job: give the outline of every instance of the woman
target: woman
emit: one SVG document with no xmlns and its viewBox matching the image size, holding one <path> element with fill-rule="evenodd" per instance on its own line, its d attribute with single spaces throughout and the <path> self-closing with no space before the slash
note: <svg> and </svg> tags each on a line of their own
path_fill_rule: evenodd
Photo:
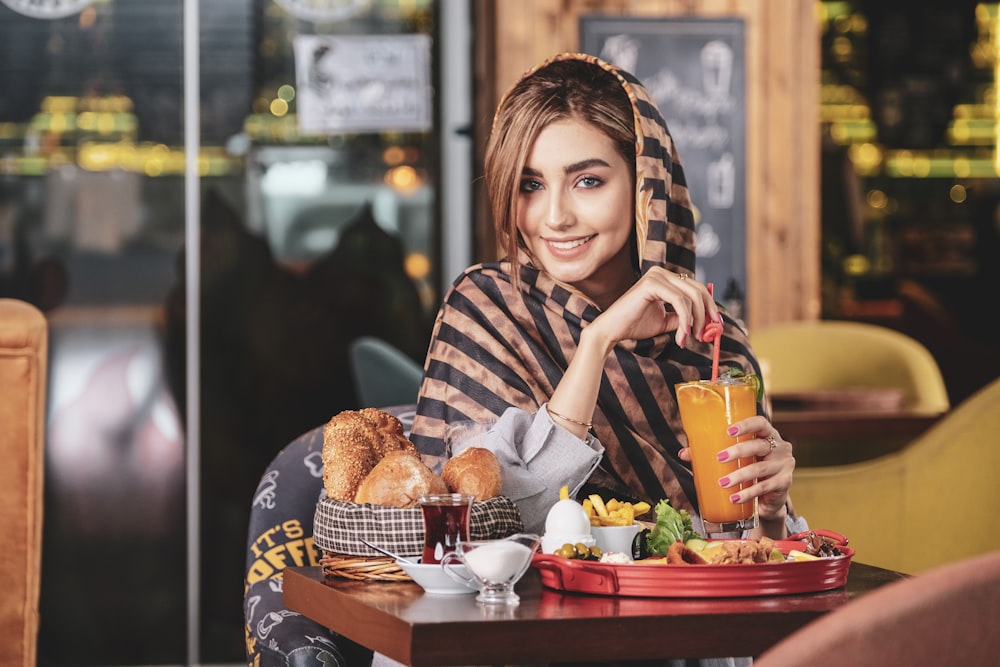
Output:
<svg viewBox="0 0 1000 667">
<path fill-rule="evenodd" d="M 720 365 L 760 375 L 744 331 L 717 306 L 706 287 L 694 280 L 695 237 L 691 203 L 676 148 L 651 96 L 633 76 L 591 56 L 564 53 L 528 72 L 500 101 L 486 155 L 485 172 L 496 229 L 506 259 L 470 267 L 454 282 L 437 316 L 411 436 L 422 451 L 445 453 L 449 427 L 463 423 L 493 424 L 486 443 L 504 462 L 504 493 L 517 502 L 528 528 L 542 533 L 545 515 L 566 483 L 574 494 L 598 492 L 606 498 L 655 502 L 663 498 L 697 516 L 697 501 L 673 386 L 682 381 L 711 377 L 712 349 L 701 334 L 710 322 L 723 322 Z M 726 449 L 729 456 L 758 456 L 760 461 L 729 476 L 727 487 L 758 478 L 734 503 L 757 497 L 760 523 L 749 535 L 781 538 L 802 527 L 789 510 L 788 494 L 794 466 L 791 448 L 764 416 L 734 423 L 738 433 L 753 437 Z"/>
</svg>

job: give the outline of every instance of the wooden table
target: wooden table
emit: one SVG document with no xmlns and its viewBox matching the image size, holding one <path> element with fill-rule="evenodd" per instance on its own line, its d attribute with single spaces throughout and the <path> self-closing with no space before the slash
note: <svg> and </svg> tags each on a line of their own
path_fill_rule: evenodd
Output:
<svg viewBox="0 0 1000 667">
<path fill-rule="evenodd" d="M 941 418 L 942 413 L 930 414 L 903 410 L 892 411 L 821 410 L 815 409 L 806 410 L 775 410 L 772 416 L 772 421 L 786 440 L 792 441 L 809 438 L 883 437 L 912 439 L 920 435 Z"/>
<path fill-rule="evenodd" d="M 446 596 L 425 595 L 415 583 L 381 583 L 332 579 L 326 583 L 319 567 L 288 567 L 284 572 L 284 600 L 287 608 L 298 612 L 371 649 L 411 666 L 490 664 L 740 656 L 756 656 L 798 628 L 854 598 L 906 575 L 856 562 L 851 565 L 847 587 L 826 592 L 772 597 L 699 599 L 636 598 L 561 593 L 542 587 L 539 573 L 532 567 L 517 585 L 520 605 L 495 609 L 476 603 L 474 595 Z"/>
<path fill-rule="evenodd" d="M 783 438 L 793 444 L 798 467 L 842 465 L 872 459 L 901 450 L 939 420 L 943 415 L 903 411 L 889 412 L 834 410 L 774 410 L 771 420 Z"/>
<path fill-rule="evenodd" d="M 798 466 L 821 466 L 846 464 L 874 458 L 897 451 L 922 434 L 941 418 L 942 414 L 915 411 L 904 406 L 902 392 L 897 390 L 856 388 L 789 392 L 772 396 L 772 421 L 784 439 L 793 443 Z"/>
</svg>

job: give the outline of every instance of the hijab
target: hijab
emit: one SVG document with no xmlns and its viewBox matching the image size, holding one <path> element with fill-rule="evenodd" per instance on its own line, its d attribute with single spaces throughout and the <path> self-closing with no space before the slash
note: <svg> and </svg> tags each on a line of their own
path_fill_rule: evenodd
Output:
<svg viewBox="0 0 1000 667">
<path fill-rule="evenodd" d="M 588 297 L 536 267 L 526 252 L 519 253 L 517 266 L 506 260 L 472 266 L 453 281 L 436 318 L 410 439 L 424 452 L 444 454 L 447 425 L 462 421 L 491 422 L 511 406 L 534 413 L 549 399 L 575 354 L 582 330 L 602 312 Z M 689 335 L 685 349 L 675 345 L 673 331 L 649 339 L 621 341 L 606 358 L 591 430 L 606 448 L 604 457 L 590 484 L 620 494 L 613 497 L 657 501 L 666 497 L 674 507 L 698 512 L 690 466 L 677 456 L 685 441 L 677 406 L 674 386 L 681 382 L 711 377 L 712 347 Z M 632 106 L 636 132 L 635 144 L 636 164 L 635 236 L 639 274 L 658 266 L 692 275 L 695 271 L 695 235 L 692 205 L 679 155 L 669 130 L 650 94 L 634 76 L 593 56 L 562 53 L 526 72 L 522 80 L 551 63 L 568 59 L 580 60 L 611 73 L 625 91 Z M 745 333 L 725 312 L 719 364 L 760 375 Z M 501 101 L 497 113 L 509 102 L 510 92 Z"/>
</svg>

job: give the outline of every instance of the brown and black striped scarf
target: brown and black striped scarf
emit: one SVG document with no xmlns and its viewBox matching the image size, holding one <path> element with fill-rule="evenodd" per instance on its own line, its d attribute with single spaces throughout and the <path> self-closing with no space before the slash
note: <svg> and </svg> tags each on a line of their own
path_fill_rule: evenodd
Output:
<svg viewBox="0 0 1000 667">
<path fill-rule="evenodd" d="M 588 298 L 534 267 L 526 255 L 521 257 L 520 283 L 515 287 L 507 261 L 470 266 L 452 285 L 437 316 L 411 436 L 422 451 L 444 453 L 446 425 L 463 420 L 495 421 L 510 405 L 533 413 L 549 399 L 576 351 L 581 331 L 601 313 Z M 607 451 L 591 482 L 596 486 L 628 493 L 631 498 L 654 502 L 667 497 L 674 507 L 698 511 L 690 467 L 677 457 L 684 437 L 676 405 L 674 384 L 711 375 L 711 347 L 689 336 L 685 350 L 673 343 L 674 331 L 650 339 L 620 342 L 606 360 L 593 421 L 593 432 Z M 564 54 L 555 58 L 581 58 L 614 73 L 632 101 L 638 132 L 636 147 L 636 228 L 641 272 L 657 265 L 691 274 L 695 272 L 695 230 L 690 197 L 678 153 L 663 118 L 646 89 L 631 75 L 590 55 Z M 721 347 L 721 364 L 760 374 L 745 334 L 737 324 L 727 317 Z"/>
</svg>

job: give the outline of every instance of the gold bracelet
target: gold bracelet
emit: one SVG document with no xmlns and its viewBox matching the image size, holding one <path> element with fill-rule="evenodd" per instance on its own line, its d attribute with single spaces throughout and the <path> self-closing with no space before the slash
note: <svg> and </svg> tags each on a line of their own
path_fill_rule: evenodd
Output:
<svg viewBox="0 0 1000 667">
<path fill-rule="evenodd" d="M 552 416 L 554 416 L 574 424 L 586 427 L 587 429 L 591 429 L 593 426 L 593 422 L 584 422 L 576 420 L 560 414 L 554 411 L 548 406 L 546 406 L 547 412 Z"/>
</svg>

